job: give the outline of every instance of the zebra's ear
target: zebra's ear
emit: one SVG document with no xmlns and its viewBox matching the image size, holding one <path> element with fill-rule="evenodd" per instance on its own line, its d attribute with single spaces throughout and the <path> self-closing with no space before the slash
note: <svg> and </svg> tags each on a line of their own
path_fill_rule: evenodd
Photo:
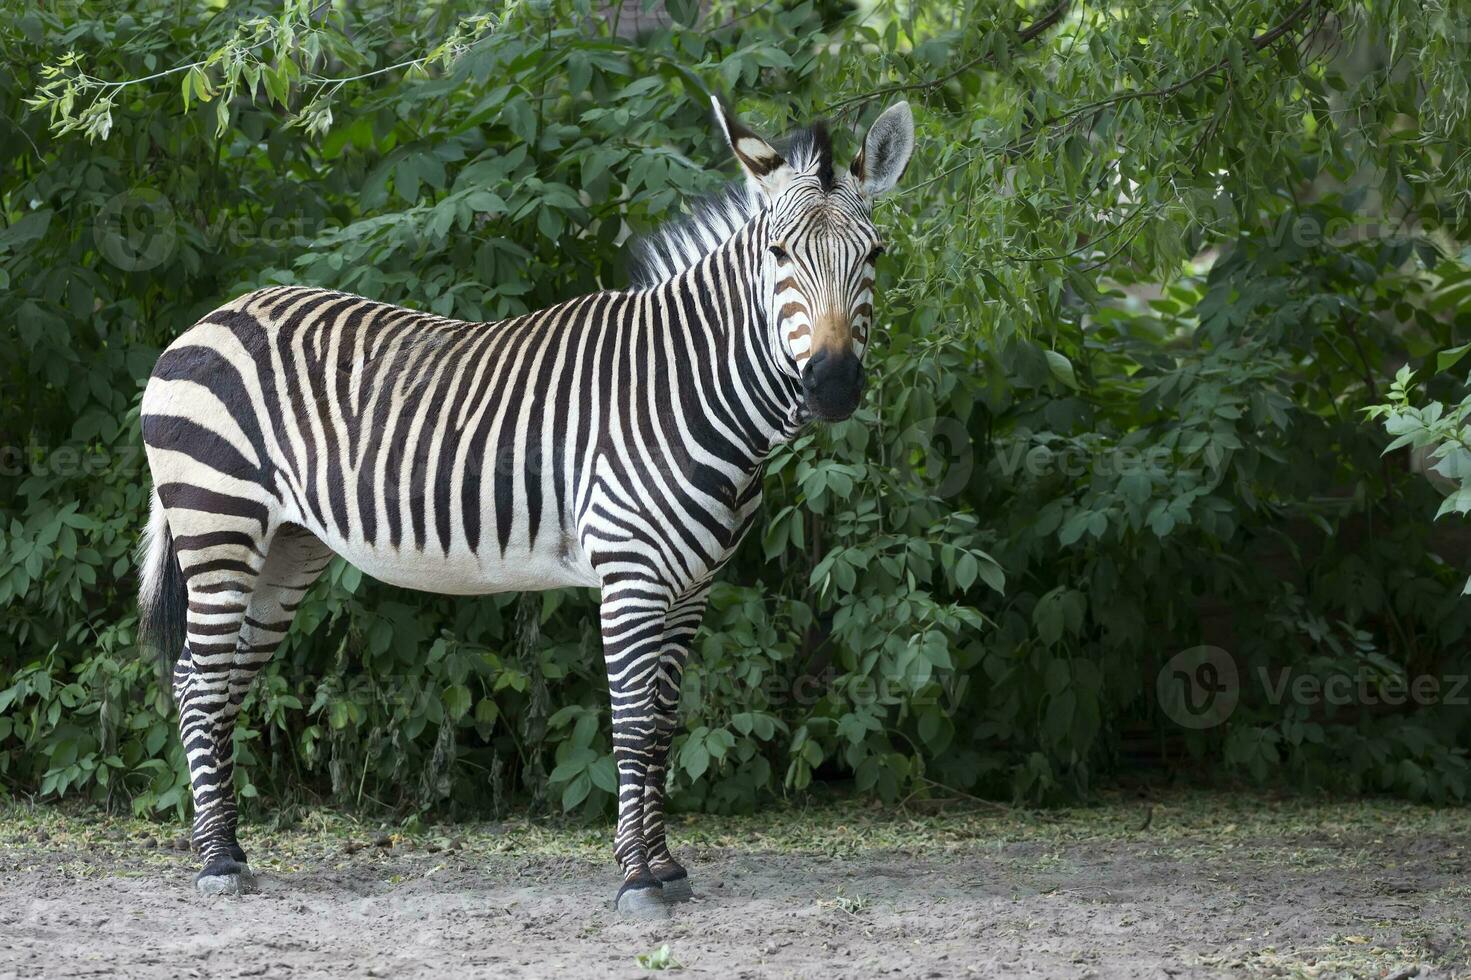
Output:
<svg viewBox="0 0 1471 980">
<path fill-rule="evenodd" d="M 907 168 L 914 146 L 914 125 L 911 111 L 906 101 L 900 101 L 883 112 L 873 123 L 864 139 L 863 146 L 850 168 L 861 192 L 870 197 L 885 193 L 896 185 Z"/>
<path fill-rule="evenodd" d="M 769 199 L 777 196 L 793 176 L 793 170 L 776 149 L 725 111 L 718 98 L 712 97 L 714 112 L 729 145 L 751 184 Z"/>
</svg>

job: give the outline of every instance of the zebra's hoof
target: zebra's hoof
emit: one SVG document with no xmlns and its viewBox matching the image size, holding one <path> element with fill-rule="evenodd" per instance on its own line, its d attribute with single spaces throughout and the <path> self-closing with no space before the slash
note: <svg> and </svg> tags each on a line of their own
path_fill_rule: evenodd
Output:
<svg viewBox="0 0 1471 980">
<path fill-rule="evenodd" d="M 663 900 L 673 903 L 679 903 L 691 900 L 694 896 L 690 879 L 686 871 L 680 870 L 675 877 L 661 878 Z"/>
<path fill-rule="evenodd" d="M 198 874 L 195 884 L 200 894 L 207 896 L 247 894 L 256 890 L 256 880 L 248 866 L 230 859 L 222 859 L 211 864 Z"/>
<path fill-rule="evenodd" d="M 659 883 L 656 881 L 651 883 L 625 884 L 620 890 L 615 902 L 615 909 L 625 918 L 647 920 L 668 918 L 670 914 Z"/>
</svg>

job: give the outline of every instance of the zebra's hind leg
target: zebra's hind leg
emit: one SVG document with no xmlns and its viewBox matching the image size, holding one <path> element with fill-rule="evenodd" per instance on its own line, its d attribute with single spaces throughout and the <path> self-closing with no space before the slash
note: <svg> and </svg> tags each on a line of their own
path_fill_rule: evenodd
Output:
<svg viewBox="0 0 1471 980">
<path fill-rule="evenodd" d="M 677 728 L 677 713 L 682 678 L 690 647 L 705 612 L 708 587 L 702 587 L 681 599 L 671 610 L 667 619 L 654 692 L 654 706 L 656 718 L 655 743 L 647 774 L 643 803 L 644 836 L 651 870 L 661 884 L 665 901 L 682 902 L 694 897 L 688 871 L 672 855 L 667 844 L 665 817 L 665 799 L 670 747 Z"/>
<path fill-rule="evenodd" d="M 602 637 L 610 691 L 613 749 L 618 778 L 618 817 L 613 852 L 623 872 L 623 882 L 614 903 L 619 912 L 638 917 L 660 917 L 669 915 L 662 896 L 662 886 L 651 870 L 644 835 L 644 795 L 655 744 L 654 682 L 657 675 L 666 619 L 671 604 L 667 590 L 655 582 L 639 579 L 605 584 L 600 612 Z"/>
<path fill-rule="evenodd" d="M 335 554 L 312 533 L 297 525 L 285 524 L 277 530 L 270 543 L 265 564 L 252 593 L 238 639 L 235 663 L 231 673 L 224 742 L 217 745 L 217 752 L 226 758 L 233 758 L 233 731 L 244 699 L 257 673 L 270 661 L 284 640 L 305 593 L 331 562 Z M 228 829 L 232 858 L 245 868 L 241 879 L 253 884 L 245 852 L 238 842 L 237 830 L 238 814 L 234 792 L 228 795 Z"/>
<path fill-rule="evenodd" d="M 233 734 L 243 701 L 254 677 L 282 643 L 302 596 L 333 556 L 316 537 L 290 524 L 273 536 L 265 560 L 248 561 L 211 556 L 200 561 L 180 555 L 187 579 L 191 569 L 230 568 L 233 578 L 206 583 L 189 579 L 189 647 L 175 672 L 175 691 L 180 704 L 180 726 L 189 759 L 195 807 L 194 840 L 205 866 L 195 881 L 202 894 L 236 894 L 254 889 L 255 882 L 237 838 L 238 813 L 233 784 L 234 749 Z M 228 662 L 224 657 L 225 638 L 233 623 Z M 251 581 L 245 581 L 244 567 L 258 567 Z M 248 593 L 232 586 L 249 586 Z"/>
<path fill-rule="evenodd" d="M 234 531 L 176 538 L 176 547 L 188 598 L 186 645 L 174 669 L 173 690 L 179 709 L 180 736 L 188 762 L 194 807 L 193 840 L 205 866 L 195 883 L 204 894 L 238 893 L 251 887 L 245 863 L 236 859 L 232 746 L 233 717 L 229 708 L 230 681 L 234 670 L 237 643 L 263 559 L 263 551 L 255 542 L 234 537 Z"/>
</svg>

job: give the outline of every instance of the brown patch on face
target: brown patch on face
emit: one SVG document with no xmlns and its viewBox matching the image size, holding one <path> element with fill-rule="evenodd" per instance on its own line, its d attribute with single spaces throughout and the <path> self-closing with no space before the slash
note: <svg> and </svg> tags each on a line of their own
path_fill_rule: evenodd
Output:
<svg viewBox="0 0 1471 980">
<path fill-rule="evenodd" d="M 817 317 L 813 326 L 812 354 L 822 351 L 826 351 L 833 356 L 852 352 L 853 342 L 852 322 L 848 316 L 836 310 L 827 310 Z"/>
</svg>

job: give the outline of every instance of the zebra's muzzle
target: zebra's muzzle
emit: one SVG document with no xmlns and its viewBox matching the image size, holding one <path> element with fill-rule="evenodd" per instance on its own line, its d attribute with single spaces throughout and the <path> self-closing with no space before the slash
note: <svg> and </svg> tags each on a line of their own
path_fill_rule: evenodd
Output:
<svg viewBox="0 0 1471 980">
<path fill-rule="evenodd" d="M 834 355 L 824 350 L 818 350 L 809 360 L 801 373 L 806 406 L 814 417 L 827 421 L 839 421 L 851 416 L 861 400 L 864 388 L 864 374 L 861 360 L 849 351 Z"/>
</svg>

